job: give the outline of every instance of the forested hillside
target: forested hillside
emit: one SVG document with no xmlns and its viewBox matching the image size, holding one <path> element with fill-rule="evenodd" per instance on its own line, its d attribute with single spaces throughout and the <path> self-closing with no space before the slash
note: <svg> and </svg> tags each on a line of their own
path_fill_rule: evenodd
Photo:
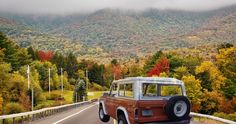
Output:
<svg viewBox="0 0 236 124">
<path fill-rule="evenodd" d="M 20 46 L 25 47 L 32 46 L 40 50 L 60 51 L 63 53 L 67 53 L 71 51 L 81 58 L 94 58 L 98 60 L 102 59 L 101 63 L 107 63 L 113 58 L 133 58 L 138 56 L 141 57 L 159 50 L 171 49 L 176 48 L 201 46 L 207 44 L 209 45 L 226 42 L 235 44 L 235 36 L 236 22 L 235 18 L 236 12 L 235 6 L 231 6 L 222 9 L 209 11 L 197 12 L 191 12 L 172 10 L 162 10 L 151 9 L 141 12 L 126 11 L 111 9 L 104 9 L 88 14 L 56 15 L 19 15 L 7 13 L 0 13 L 0 30 L 16 41 Z"/>
<path fill-rule="evenodd" d="M 197 47 L 190 48 L 160 51 L 158 51 L 150 56 L 147 56 L 143 58 L 137 58 L 124 61 L 119 61 L 115 59 L 106 64 L 99 64 L 99 61 L 93 60 L 94 61 L 85 60 L 77 61 L 76 56 L 72 53 L 64 55 L 59 52 L 43 51 L 30 47 L 26 49 L 18 46 L 12 39 L 8 38 L 4 34 L 0 33 L 0 70 L 1 75 L 0 80 L 0 114 L 11 114 L 31 110 L 30 106 L 31 100 L 31 89 L 28 89 L 27 84 L 27 65 L 30 65 L 30 87 L 34 89 L 35 98 L 34 101 L 34 109 L 58 105 L 75 102 L 75 93 L 78 92 L 78 101 L 82 101 L 84 96 L 86 97 L 86 91 L 84 81 L 88 80 L 88 91 L 101 91 L 107 90 L 114 79 L 121 79 L 126 77 L 147 76 L 173 77 L 184 81 L 188 97 L 191 101 L 192 107 L 192 111 L 208 114 L 212 114 L 229 119 L 235 120 L 236 102 L 236 67 L 235 63 L 236 55 L 236 47 L 230 43 L 216 45 L 211 47 L 207 46 L 196 48 Z M 63 94 L 60 90 L 62 87 L 61 83 L 63 79 L 64 90 Z M 49 87 L 49 80 L 51 81 L 50 85 L 51 94 L 48 93 Z M 49 78 L 49 67 L 51 76 Z M 209 54 L 205 54 L 207 50 Z M 169 90 L 173 89 L 165 89 Z"/>
</svg>

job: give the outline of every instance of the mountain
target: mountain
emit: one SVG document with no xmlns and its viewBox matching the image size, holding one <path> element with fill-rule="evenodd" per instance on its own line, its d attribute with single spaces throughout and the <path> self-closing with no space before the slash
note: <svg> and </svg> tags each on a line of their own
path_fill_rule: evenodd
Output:
<svg viewBox="0 0 236 124">
<path fill-rule="evenodd" d="M 76 14 L 63 16 L 57 15 L 19 15 L 7 13 L 0 13 L 0 31 L 5 33 L 23 47 L 32 46 L 38 49 L 47 50 L 60 51 L 64 53 L 71 51 L 77 54 L 79 57 L 83 58 L 91 57 L 99 59 L 106 58 L 127 58 L 146 55 L 154 52 L 158 50 L 173 49 L 183 47 L 190 47 L 208 44 L 213 44 L 227 42 L 235 44 L 236 36 L 236 6 L 230 6 L 216 10 L 201 12 L 190 12 L 174 10 L 161 10 L 151 9 L 141 12 L 126 11 L 111 9 L 104 9 L 88 14 Z"/>
</svg>

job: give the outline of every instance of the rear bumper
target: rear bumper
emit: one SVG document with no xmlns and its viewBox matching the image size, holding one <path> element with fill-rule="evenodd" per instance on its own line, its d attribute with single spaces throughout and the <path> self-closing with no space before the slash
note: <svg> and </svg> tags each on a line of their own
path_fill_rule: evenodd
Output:
<svg viewBox="0 0 236 124">
<path fill-rule="evenodd" d="M 179 121 L 166 121 L 158 122 L 154 122 L 142 123 L 145 124 L 190 124 L 191 118 L 190 116 L 188 119 Z"/>
<path fill-rule="evenodd" d="M 183 121 L 179 121 L 165 122 L 157 122 L 147 123 L 143 123 L 146 124 L 190 124 L 190 120 L 181 120 Z"/>
</svg>

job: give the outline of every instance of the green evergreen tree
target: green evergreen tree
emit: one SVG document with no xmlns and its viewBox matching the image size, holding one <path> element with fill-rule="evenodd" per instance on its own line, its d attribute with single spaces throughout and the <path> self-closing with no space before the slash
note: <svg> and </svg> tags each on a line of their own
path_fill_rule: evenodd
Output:
<svg viewBox="0 0 236 124">
<path fill-rule="evenodd" d="M 78 67 L 78 62 L 76 56 L 71 52 L 70 52 L 67 57 L 66 60 L 66 68 L 65 68 L 68 74 L 68 77 L 71 78 L 77 79 L 78 77 L 76 73 L 77 72 L 79 68 Z"/>
</svg>

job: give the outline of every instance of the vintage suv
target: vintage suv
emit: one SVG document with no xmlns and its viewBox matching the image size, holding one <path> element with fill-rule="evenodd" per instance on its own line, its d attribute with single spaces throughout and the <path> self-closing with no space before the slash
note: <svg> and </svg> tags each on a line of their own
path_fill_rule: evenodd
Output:
<svg viewBox="0 0 236 124">
<path fill-rule="evenodd" d="M 118 120 L 118 124 L 125 124 L 162 123 L 160 124 L 167 123 L 175 124 L 178 123 L 190 123 L 191 116 L 189 116 L 190 112 L 190 103 L 186 95 L 184 84 L 182 81 L 172 78 L 147 77 L 131 77 L 133 78 L 128 78 L 114 81 L 111 86 L 110 93 L 104 93 L 102 97 L 99 100 L 99 116 L 100 120 L 104 122 L 108 122 L 111 117 Z"/>
</svg>

